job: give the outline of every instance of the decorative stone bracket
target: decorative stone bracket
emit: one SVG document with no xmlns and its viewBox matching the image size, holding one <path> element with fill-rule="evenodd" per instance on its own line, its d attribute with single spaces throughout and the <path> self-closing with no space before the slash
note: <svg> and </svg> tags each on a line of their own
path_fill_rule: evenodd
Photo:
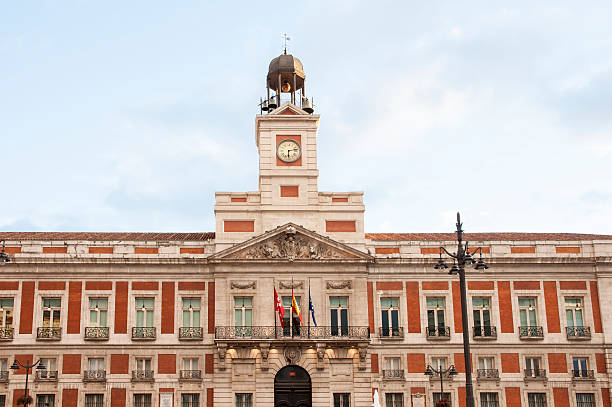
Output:
<svg viewBox="0 0 612 407">
<path fill-rule="evenodd" d="M 317 369 L 321 370 L 324 369 L 324 361 L 325 357 L 326 345 L 324 344 L 317 344 L 316 350 L 317 354 Z"/>
<path fill-rule="evenodd" d="M 366 370 L 366 364 L 367 354 L 368 344 L 360 344 L 358 345 L 359 357 L 359 370 Z"/>
<path fill-rule="evenodd" d="M 269 356 L 270 344 L 268 343 L 261 343 L 259 346 L 261 354 L 261 369 L 263 370 L 267 370 L 269 366 L 269 362 L 268 357 Z"/>
<path fill-rule="evenodd" d="M 219 364 L 218 368 L 221 370 L 224 370 L 226 366 L 225 365 L 226 356 L 227 350 L 227 344 L 222 343 L 218 343 L 220 344 L 217 344 L 219 360 Z"/>
</svg>

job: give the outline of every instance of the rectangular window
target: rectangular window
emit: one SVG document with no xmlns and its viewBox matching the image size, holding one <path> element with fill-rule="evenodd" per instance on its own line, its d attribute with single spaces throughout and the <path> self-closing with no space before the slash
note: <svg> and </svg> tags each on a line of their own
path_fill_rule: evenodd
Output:
<svg viewBox="0 0 612 407">
<path fill-rule="evenodd" d="M 199 407 L 199 394 L 197 393 L 183 393 L 181 396 L 182 403 L 182 407 Z"/>
<path fill-rule="evenodd" d="M 89 298 L 89 309 L 90 327 L 107 327 L 108 298 Z"/>
<path fill-rule="evenodd" d="M 595 401 L 594 394 L 592 393 L 576 393 L 577 407 L 595 407 Z"/>
<path fill-rule="evenodd" d="M 53 394 L 37 394 L 36 397 L 36 402 L 37 407 L 54 407 L 55 405 L 55 395 Z"/>
<path fill-rule="evenodd" d="M 152 407 L 152 395 L 150 394 L 134 394 L 134 407 Z"/>
<path fill-rule="evenodd" d="M 200 298 L 183 298 L 182 302 L 183 322 L 183 327 L 200 327 Z"/>
<path fill-rule="evenodd" d="M 152 328 L 154 325 L 154 298 L 135 298 L 136 312 L 136 327 L 145 327 Z"/>
<path fill-rule="evenodd" d="M 252 297 L 235 297 L 234 302 L 235 334 L 236 337 L 243 336 L 250 337 L 252 334 Z"/>
<path fill-rule="evenodd" d="M 498 399 L 498 394 L 496 393 L 480 393 L 481 407 L 497 407 L 499 406 Z"/>
<path fill-rule="evenodd" d="M 183 370 L 192 371 L 200 370 L 199 369 L 199 362 L 198 358 L 187 358 L 183 359 Z"/>
<path fill-rule="evenodd" d="M 386 393 L 385 396 L 386 403 L 386 407 L 403 407 L 403 393 Z"/>
<path fill-rule="evenodd" d="M 433 394 L 433 403 L 434 407 L 439 401 L 444 400 L 448 401 L 449 405 L 451 402 L 451 397 L 450 393 L 446 392 L 443 393 L 435 392 Z"/>
<path fill-rule="evenodd" d="M 392 336 L 400 336 L 399 327 L 399 298 L 381 298 L 381 317 L 382 327 L 381 336 L 387 337 Z"/>
<path fill-rule="evenodd" d="M 292 311 L 292 297 L 282 297 L 282 304 L 285 312 L 283 319 L 284 330 L 283 335 L 286 336 L 300 336 L 300 323 L 299 318 L 296 313 Z M 301 296 L 295 296 L 295 299 L 301 312 L 303 312 L 303 308 L 301 305 Z"/>
<path fill-rule="evenodd" d="M 151 371 L 152 366 L 152 362 L 151 359 L 143 358 L 137 358 L 136 361 L 136 370 L 141 371 Z"/>
<path fill-rule="evenodd" d="M 11 298 L 0 298 L 0 328 L 9 329 L 13 327 L 13 306 L 14 300 Z"/>
<path fill-rule="evenodd" d="M 579 357 L 577 358 L 573 358 L 573 373 L 574 377 L 588 377 L 588 359 L 583 357 Z"/>
<path fill-rule="evenodd" d="M 485 369 L 487 370 L 494 369 L 494 358 L 492 357 L 479 357 L 478 359 L 478 363 L 479 369 Z"/>
<path fill-rule="evenodd" d="M 427 298 L 426 301 L 427 308 L 428 328 L 428 336 L 446 336 L 445 325 L 445 303 L 444 298 Z"/>
<path fill-rule="evenodd" d="M 447 368 L 447 358 L 445 357 L 432 357 L 431 362 L 432 367 L 436 369 L 437 370 L 446 370 Z"/>
<path fill-rule="evenodd" d="M 348 319 L 348 297 L 330 297 L 330 311 L 331 333 L 332 336 L 348 336 L 348 328 L 349 324 Z"/>
<path fill-rule="evenodd" d="M 252 407 L 252 393 L 236 393 L 235 395 L 236 403 L 236 407 Z"/>
<path fill-rule="evenodd" d="M 526 366 L 526 371 L 525 373 L 526 377 L 541 377 L 543 376 L 543 372 L 541 370 L 541 358 L 537 357 L 527 357 L 525 358 Z"/>
<path fill-rule="evenodd" d="M 8 370 L 8 359 L 0 359 L 0 372 L 7 372 Z"/>
<path fill-rule="evenodd" d="M 536 327 L 538 326 L 537 319 L 536 298 L 519 298 L 519 304 L 520 326 L 521 328 Z"/>
<path fill-rule="evenodd" d="M 474 336 L 491 336 L 491 325 L 490 302 L 490 298 L 477 297 L 472 298 L 474 326 Z"/>
<path fill-rule="evenodd" d="M 43 327 L 48 328 L 58 328 L 62 325 L 60 324 L 61 312 L 61 298 L 42 298 L 43 314 Z"/>
<path fill-rule="evenodd" d="M 85 397 L 85 407 L 104 407 L 103 398 L 104 394 L 86 394 Z"/>
<path fill-rule="evenodd" d="M 544 393 L 528 393 L 528 407 L 546 407 L 546 394 Z"/>
<path fill-rule="evenodd" d="M 334 407 L 350 407 L 350 393 L 335 393 L 333 394 L 334 400 Z"/>
<path fill-rule="evenodd" d="M 567 333 L 568 337 L 583 337 L 587 334 L 584 328 L 583 307 L 583 299 L 574 297 L 572 298 L 565 298 L 565 308 L 567 328 Z"/>
<path fill-rule="evenodd" d="M 5 407 L 6 405 L 6 395 L 0 395 L 0 407 Z"/>
<path fill-rule="evenodd" d="M 92 371 L 104 370 L 104 359 L 102 358 L 89 358 L 88 361 L 88 368 L 91 372 Z"/>
<path fill-rule="evenodd" d="M 39 378 L 44 379 L 57 379 L 57 368 L 56 359 L 52 358 L 41 358 L 41 364 L 45 366 L 45 370 L 37 370 Z"/>
</svg>

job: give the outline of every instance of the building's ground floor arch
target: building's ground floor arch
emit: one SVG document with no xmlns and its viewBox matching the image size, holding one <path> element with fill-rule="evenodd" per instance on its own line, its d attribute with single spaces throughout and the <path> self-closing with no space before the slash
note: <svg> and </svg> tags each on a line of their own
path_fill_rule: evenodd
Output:
<svg viewBox="0 0 612 407">
<path fill-rule="evenodd" d="M 306 370 L 299 366 L 295 365 L 289 365 L 279 370 L 274 379 L 274 407 L 312 407 L 312 388 L 310 376 Z"/>
</svg>

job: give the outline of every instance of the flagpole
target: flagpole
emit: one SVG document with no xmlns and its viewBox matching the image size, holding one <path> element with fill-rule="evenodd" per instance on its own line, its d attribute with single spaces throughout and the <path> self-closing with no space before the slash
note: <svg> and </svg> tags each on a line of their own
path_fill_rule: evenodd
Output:
<svg viewBox="0 0 612 407">
<path fill-rule="evenodd" d="M 310 338 L 310 316 L 311 312 L 310 307 L 311 302 L 310 285 L 310 277 L 308 277 L 308 291 L 309 297 L 308 302 L 309 300 L 308 307 L 308 322 L 307 326 L 308 332 L 308 338 Z"/>
<path fill-rule="evenodd" d="M 293 323 L 294 325 L 293 316 L 293 310 L 294 312 L 293 305 L 294 300 L 295 302 L 294 293 L 294 288 L 293 275 L 292 277 L 292 282 L 291 286 L 292 292 L 292 299 L 291 297 L 292 304 L 290 312 L 290 322 L 291 336 L 293 339 L 294 332 L 294 328 Z"/>
<path fill-rule="evenodd" d="M 274 301 L 274 334 L 275 340 L 277 337 L 277 311 L 276 296 L 275 283 L 275 279 L 273 276 L 273 281 Z"/>
</svg>

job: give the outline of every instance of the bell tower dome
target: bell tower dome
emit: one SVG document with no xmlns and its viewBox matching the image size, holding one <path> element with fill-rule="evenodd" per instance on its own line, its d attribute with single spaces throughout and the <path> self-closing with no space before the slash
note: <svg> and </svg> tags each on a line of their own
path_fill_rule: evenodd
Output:
<svg viewBox="0 0 612 407">
<path fill-rule="evenodd" d="M 309 114 L 313 113 L 312 103 L 307 99 L 305 91 L 305 75 L 303 66 L 300 60 L 292 55 L 288 54 L 285 52 L 271 61 L 269 67 L 266 82 L 267 93 L 266 100 L 262 102 L 262 111 L 272 111 L 282 104 L 283 100 L 282 96 L 283 94 L 291 96 L 286 100 L 299 107 Z"/>
</svg>

